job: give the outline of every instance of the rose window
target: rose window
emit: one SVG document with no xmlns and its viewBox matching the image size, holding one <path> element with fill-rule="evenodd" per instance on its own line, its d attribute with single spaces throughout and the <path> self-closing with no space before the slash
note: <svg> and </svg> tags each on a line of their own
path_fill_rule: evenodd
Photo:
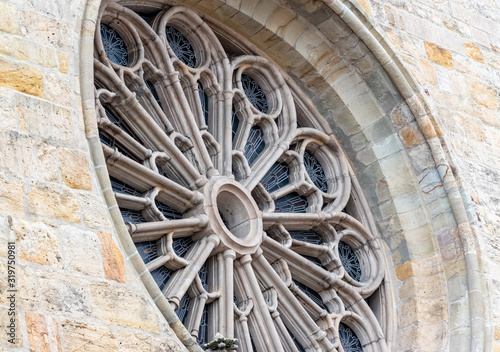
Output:
<svg viewBox="0 0 500 352">
<path fill-rule="evenodd" d="M 383 328 L 368 302 L 384 281 L 384 266 L 377 240 L 368 229 L 367 212 L 346 160 L 331 132 L 316 128 L 319 115 L 307 98 L 286 80 L 272 62 L 237 44 L 229 45 L 227 32 L 224 39 L 192 11 L 180 6 L 146 14 L 109 2 L 100 20 L 100 34 L 96 39 L 95 80 L 99 131 L 113 189 L 127 229 L 148 270 L 188 331 L 201 344 L 211 341 L 217 332 L 228 338 L 238 338 L 239 351 L 382 351 L 386 349 Z"/>
</svg>

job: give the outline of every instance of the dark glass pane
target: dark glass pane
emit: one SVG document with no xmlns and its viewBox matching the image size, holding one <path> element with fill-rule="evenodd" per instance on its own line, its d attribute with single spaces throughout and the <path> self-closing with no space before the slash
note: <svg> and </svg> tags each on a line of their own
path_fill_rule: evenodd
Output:
<svg viewBox="0 0 500 352">
<path fill-rule="evenodd" d="M 154 259 L 156 259 L 158 256 L 156 241 L 147 241 L 149 242 L 145 242 L 137 243 L 135 245 L 137 249 L 137 250 L 144 262 L 146 264 Z"/>
<path fill-rule="evenodd" d="M 308 205 L 307 199 L 294 192 L 293 192 L 283 197 L 279 198 L 275 200 L 275 213 L 305 213 Z"/>
<path fill-rule="evenodd" d="M 109 26 L 105 24 L 101 24 L 100 27 L 101 36 L 104 49 L 107 56 L 111 61 L 119 65 L 126 66 L 128 63 L 128 52 L 126 44 L 122 37 L 118 33 L 118 32 Z"/>
<path fill-rule="evenodd" d="M 287 330 L 298 351 L 301 352 L 305 352 L 304 348 L 303 348 L 297 340 L 297 338 L 292 334 L 290 330 L 286 327 Z"/>
<path fill-rule="evenodd" d="M 281 188 L 289 183 L 289 168 L 287 164 L 283 163 L 275 163 L 261 180 L 261 183 L 268 192 L 270 193 L 280 188 Z"/>
<path fill-rule="evenodd" d="M 183 217 L 182 213 L 166 205 L 155 200 L 155 204 L 158 209 L 167 219 L 171 220 L 178 219 L 182 219 Z"/>
<path fill-rule="evenodd" d="M 168 43 L 175 54 L 183 63 L 190 67 L 196 67 L 196 58 L 194 50 L 190 42 L 185 38 L 183 34 L 173 27 L 167 26 L 166 29 L 166 35 Z"/>
<path fill-rule="evenodd" d="M 338 248 L 340 260 L 344 268 L 351 278 L 357 281 L 360 281 L 362 272 L 360 263 L 352 248 L 348 244 L 343 242 L 339 242 Z"/>
<path fill-rule="evenodd" d="M 247 98 L 257 109 L 263 113 L 268 113 L 268 103 L 267 98 L 262 88 L 258 85 L 256 81 L 249 76 L 242 73 L 241 77 L 241 81 L 243 89 Z"/>
<path fill-rule="evenodd" d="M 244 149 L 244 154 L 250 165 L 255 161 L 260 153 L 264 150 L 265 146 L 265 141 L 264 141 L 262 128 L 256 125 L 251 128 L 250 131 L 249 136 Z"/>
<path fill-rule="evenodd" d="M 292 281 L 299 287 L 299 289 L 302 291 L 315 303 L 322 308 L 331 313 L 331 311 L 327 308 L 322 299 L 320 295 L 315 291 L 301 283 L 295 280 Z"/>
<path fill-rule="evenodd" d="M 304 154 L 303 160 L 305 168 L 309 176 L 313 182 L 321 191 L 326 192 L 328 191 L 328 185 L 326 176 L 324 170 L 322 166 L 316 158 L 315 156 L 314 156 L 306 150 Z"/>
<path fill-rule="evenodd" d="M 204 288 L 208 291 L 208 266 L 206 261 L 203 266 L 200 269 L 198 273 L 199 276 L 201 281 Z"/>
<path fill-rule="evenodd" d="M 151 270 L 151 274 L 161 290 L 163 288 L 171 276 L 173 272 L 173 271 L 169 269 L 164 266 L 161 267 L 152 271 Z"/>
<path fill-rule="evenodd" d="M 138 197 L 142 197 L 142 192 L 141 192 L 136 189 L 113 177 L 110 177 L 110 179 L 113 191 L 118 192 L 116 193 L 126 194 Z"/>
<path fill-rule="evenodd" d="M 148 88 L 152 94 L 154 98 L 160 107 L 161 108 L 163 109 L 162 106 L 160 99 L 156 90 L 154 86 L 155 85 L 148 81 L 146 81 L 146 84 Z"/>
<path fill-rule="evenodd" d="M 236 134 L 240 123 L 239 119 L 236 114 L 235 108 L 233 106 L 232 111 L 232 118 L 231 122 L 232 126 L 232 140 L 234 140 Z"/>
<path fill-rule="evenodd" d="M 208 314 L 207 307 L 206 304 L 203 310 L 202 317 L 200 323 L 198 337 L 197 342 L 201 345 L 211 342 L 209 341 L 208 340 Z"/>
<path fill-rule="evenodd" d="M 362 352 L 363 350 L 361 343 L 359 339 L 351 328 L 341 322 L 339 325 L 339 336 L 340 342 L 345 352 Z"/>
<path fill-rule="evenodd" d="M 185 323 L 185 320 L 187 316 L 187 314 L 189 310 L 189 305 L 191 301 L 191 299 L 187 293 L 186 293 L 179 303 L 179 307 L 176 312 L 176 313 L 178 317 L 181 321 L 183 323 Z"/>
<path fill-rule="evenodd" d="M 202 84 L 198 82 L 198 88 L 200 99 L 202 109 L 205 123 L 208 127 L 209 107 L 209 100 L 207 94 L 204 92 Z"/>
<path fill-rule="evenodd" d="M 313 231 L 289 231 L 290 236 L 294 239 L 299 241 L 306 242 L 314 244 L 318 244 L 318 245 L 323 243 L 323 237 L 315 232 Z"/>
<path fill-rule="evenodd" d="M 174 238 L 173 241 L 172 246 L 174 251 L 178 256 L 183 257 L 191 247 L 193 244 L 193 242 L 190 237 L 185 237 L 183 238 Z"/>
<path fill-rule="evenodd" d="M 128 209 L 120 208 L 120 211 L 125 222 L 136 223 L 140 223 L 147 222 L 147 221 L 142 214 L 141 211 L 137 210 Z"/>
</svg>

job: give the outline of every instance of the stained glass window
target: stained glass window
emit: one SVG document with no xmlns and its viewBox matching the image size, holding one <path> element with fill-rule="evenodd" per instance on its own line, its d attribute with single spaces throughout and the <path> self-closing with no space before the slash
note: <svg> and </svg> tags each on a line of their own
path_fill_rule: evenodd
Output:
<svg viewBox="0 0 500 352">
<path fill-rule="evenodd" d="M 341 262 L 346 271 L 350 277 L 357 281 L 360 281 L 362 273 L 361 266 L 359 261 L 356 255 L 352 249 L 347 243 L 340 241 L 338 247 L 339 254 Z"/>
<path fill-rule="evenodd" d="M 241 81 L 243 89 L 247 98 L 257 109 L 263 113 L 268 113 L 268 103 L 266 95 L 262 89 L 254 79 L 247 75 L 243 74 L 241 76 Z"/>
<path fill-rule="evenodd" d="M 132 195 L 138 197 L 142 197 L 142 193 L 134 188 L 119 180 L 113 177 L 110 177 L 110 179 L 113 191 L 117 192 L 118 193 Z"/>
<path fill-rule="evenodd" d="M 182 219 L 182 213 L 166 205 L 155 200 L 156 207 L 160 210 L 165 217 L 170 220 L 178 219 Z"/>
<path fill-rule="evenodd" d="M 120 208 L 120 211 L 125 222 L 136 223 L 140 223 L 147 222 L 146 217 L 145 219 L 141 212 L 142 211 L 130 209 Z"/>
<path fill-rule="evenodd" d="M 139 254 L 146 264 L 154 259 L 158 257 L 156 241 L 150 241 L 146 242 L 136 243 L 136 247 Z"/>
<path fill-rule="evenodd" d="M 232 139 L 233 141 L 235 137 L 238 130 L 239 124 L 239 119 L 236 114 L 236 112 L 234 106 L 232 108 L 232 116 L 231 120 L 232 130 Z"/>
<path fill-rule="evenodd" d="M 173 272 L 173 271 L 169 269 L 164 266 L 162 266 L 150 272 L 155 281 L 158 285 L 160 289 L 164 289 L 163 288 L 171 276 Z"/>
<path fill-rule="evenodd" d="M 199 276 L 203 286 L 206 289 L 204 290 L 208 290 L 208 263 L 206 262 L 200 269 L 200 270 L 198 273 Z"/>
<path fill-rule="evenodd" d="M 310 153 L 306 150 L 304 153 L 304 165 L 307 172 L 312 181 L 321 191 L 326 192 L 328 191 L 328 185 L 326 176 L 324 170 L 322 166 L 316 158 L 315 156 Z"/>
<path fill-rule="evenodd" d="M 275 163 L 269 170 L 263 178 L 262 177 L 261 183 L 268 192 L 270 193 L 280 188 L 281 188 L 289 183 L 289 166 L 285 163 Z"/>
<path fill-rule="evenodd" d="M 323 243 L 323 237 L 317 233 L 313 231 L 289 231 L 290 236 L 294 239 L 299 241 L 306 242 L 314 244 L 318 244 L 318 245 Z"/>
<path fill-rule="evenodd" d="M 197 340 L 199 344 L 202 345 L 211 341 L 208 338 L 208 312 L 206 304 L 203 310 L 202 317 L 200 323 L 199 329 L 198 338 Z"/>
<path fill-rule="evenodd" d="M 181 300 L 179 304 L 179 306 L 176 312 L 177 315 L 180 320 L 184 323 L 187 316 L 187 314 L 189 310 L 189 305 L 191 301 L 191 299 L 188 294 L 185 294 Z"/>
<path fill-rule="evenodd" d="M 109 26 L 105 24 L 101 24 L 100 29 L 102 41 L 106 55 L 111 61 L 119 65 L 126 66 L 128 63 L 128 52 L 126 44 L 122 37 L 118 33 L 118 32 Z"/>
<path fill-rule="evenodd" d="M 294 192 L 293 192 L 283 197 L 279 198 L 275 200 L 275 213 L 305 213 L 308 205 L 307 199 Z"/>
<path fill-rule="evenodd" d="M 182 238 L 175 238 L 174 237 L 172 246 L 174 251 L 178 256 L 183 257 L 191 247 L 193 244 L 192 238 L 188 237 L 184 237 Z"/>
<path fill-rule="evenodd" d="M 359 339 L 351 328 L 345 324 L 341 323 L 339 325 L 339 337 L 342 347 L 345 352 L 362 352 L 363 350 L 361 343 Z"/>
<path fill-rule="evenodd" d="M 173 27 L 167 25 L 166 30 L 166 34 L 167 40 L 172 50 L 177 57 L 185 64 L 190 67 L 196 67 L 196 56 L 193 48 L 190 42 L 186 39 L 182 33 Z"/>
<path fill-rule="evenodd" d="M 207 95 L 203 89 L 203 86 L 198 81 L 198 88 L 201 105 L 204 118 L 205 124 L 208 125 L 209 109 L 209 100 Z"/>
<path fill-rule="evenodd" d="M 146 84 L 151 93 L 156 101 L 160 107 L 161 109 L 162 107 L 161 101 L 155 88 L 153 83 L 146 81 Z"/>
<path fill-rule="evenodd" d="M 331 311 L 327 308 L 319 294 L 305 285 L 295 280 L 292 281 L 299 287 L 299 289 L 302 291 L 315 303 L 322 308 L 331 313 Z"/>
<path fill-rule="evenodd" d="M 265 146 L 265 140 L 264 142 L 262 127 L 255 125 L 250 129 L 250 133 L 246 144 L 244 150 L 244 154 L 248 161 L 250 166 L 257 158 L 260 153 L 264 150 Z"/>
</svg>

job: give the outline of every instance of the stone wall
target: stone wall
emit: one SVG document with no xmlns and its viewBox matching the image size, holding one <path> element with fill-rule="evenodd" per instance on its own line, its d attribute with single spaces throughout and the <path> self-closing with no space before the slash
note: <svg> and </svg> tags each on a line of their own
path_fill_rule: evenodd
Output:
<svg viewBox="0 0 500 352">
<path fill-rule="evenodd" d="M 79 62 L 80 33 L 86 2 L 77 0 L 35 1 L 0 1 L 0 180 L 0 317 L 1 325 L 0 350 L 39 351 L 177 351 L 184 350 L 138 279 L 138 275 L 124 256 L 113 234 L 113 228 L 92 165 L 85 133 L 80 95 Z M 10 343 L 6 334 L 10 303 L 7 288 L 7 241 L 16 242 L 17 262 L 15 273 L 17 283 L 15 319 L 16 331 L 14 343 Z"/>
</svg>

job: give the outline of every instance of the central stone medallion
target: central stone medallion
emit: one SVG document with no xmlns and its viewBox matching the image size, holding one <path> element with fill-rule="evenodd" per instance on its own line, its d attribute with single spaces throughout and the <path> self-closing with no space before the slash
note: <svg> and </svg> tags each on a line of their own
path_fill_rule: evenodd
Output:
<svg viewBox="0 0 500 352">
<path fill-rule="evenodd" d="M 256 251 L 262 240 L 262 230 L 263 232 L 262 220 L 260 211 L 250 192 L 237 182 L 230 178 L 226 177 L 212 177 L 205 187 L 204 192 L 204 204 L 205 212 L 208 217 L 212 230 L 220 237 L 222 246 L 232 249 L 239 254 L 250 254 Z"/>
</svg>

